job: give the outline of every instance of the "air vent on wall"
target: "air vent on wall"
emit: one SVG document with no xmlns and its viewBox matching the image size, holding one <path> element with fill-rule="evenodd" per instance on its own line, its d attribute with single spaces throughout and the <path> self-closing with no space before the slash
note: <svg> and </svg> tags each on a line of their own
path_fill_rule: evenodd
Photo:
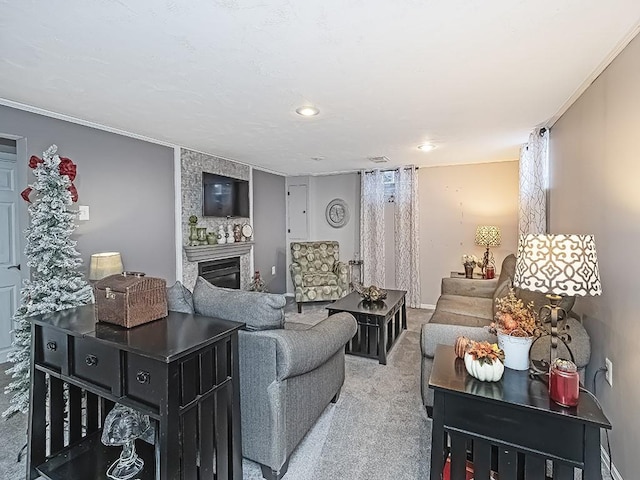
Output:
<svg viewBox="0 0 640 480">
<path fill-rule="evenodd" d="M 385 163 L 389 162 L 389 158 L 385 156 L 380 156 L 376 157 L 368 157 L 369 160 L 374 163 Z"/>
</svg>

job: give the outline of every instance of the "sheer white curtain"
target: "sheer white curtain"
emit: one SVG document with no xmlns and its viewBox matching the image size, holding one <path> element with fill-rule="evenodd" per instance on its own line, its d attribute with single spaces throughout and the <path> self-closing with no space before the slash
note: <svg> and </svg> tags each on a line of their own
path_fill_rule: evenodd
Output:
<svg viewBox="0 0 640 480">
<path fill-rule="evenodd" d="M 396 288 L 407 291 L 406 299 L 407 307 L 419 308 L 421 303 L 420 298 L 419 249 L 419 236 L 418 183 L 417 170 L 415 166 L 401 168 L 396 172 L 395 199 L 396 206 L 395 213 L 395 266 Z"/>
<path fill-rule="evenodd" d="M 384 215 L 384 181 L 383 174 L 379 169 L 371 172 L 361 171 L 361 206 L 360 229 L 360 245 L 364 274 L 364 282 L 365 286 L 374 285 L 384 288 L 385 276 L 385 253 L 384 240 L 385 236 Z"/>
<path fill-rule="evenodd" d="M 547 233 L 546 205 L 548 181 L 549 135 L 549 129 L 536 129 L 530 134 L 528 143 L 522 146 L 520 153 L 519 176 L 519 231 L 520 235 L 529 234 L 540 234 Z"/>
</svg>

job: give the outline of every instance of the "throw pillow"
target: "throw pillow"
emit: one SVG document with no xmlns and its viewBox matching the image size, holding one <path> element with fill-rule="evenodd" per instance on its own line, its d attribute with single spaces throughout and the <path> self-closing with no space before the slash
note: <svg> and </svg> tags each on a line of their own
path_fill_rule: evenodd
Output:
<svg viewBox="0 0 640 480">
<path fill-rule="evenodd" d="M 183 285 L 180 281 L 176 281 L 174 285 L 166 288 L 167 298 L 167 304 L 168 310 L 178 312 L 192 314 L 194 313 L 193 296 L 190 290 Z"/>
<path fill-rule="evenodd" d="M 284 308 L 286 301 L 284 295 L 239 290 L 216 287 L 201 277 L 197 277 L 193 293 L 194 307 L 197 314 L 219 318 L 232 321 L 246 323 L 248 330 L 263 330 L 284 328 Z"/>
</svg>

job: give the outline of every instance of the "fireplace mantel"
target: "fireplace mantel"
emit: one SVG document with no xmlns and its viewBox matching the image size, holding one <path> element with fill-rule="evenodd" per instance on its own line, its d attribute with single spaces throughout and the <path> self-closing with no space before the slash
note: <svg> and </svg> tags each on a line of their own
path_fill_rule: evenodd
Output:
<svg viewBox="0 0 640 480">
<path fill-rule="evenodd" d="M 183 246 L 188 261 L 192 262 L 196 262 L 221 259 L 245 255 L 249 253 L 254 243 L 253 241 L 246 241 L 229 244 L 192 246 Z"/>
</svg>

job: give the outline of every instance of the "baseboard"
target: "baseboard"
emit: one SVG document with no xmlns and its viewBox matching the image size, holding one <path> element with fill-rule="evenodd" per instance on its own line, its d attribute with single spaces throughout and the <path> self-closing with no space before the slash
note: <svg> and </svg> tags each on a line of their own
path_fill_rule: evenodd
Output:
<svg viewBox="0 0 640 480">
<path fill-rule="evenodd" d="M 613 463 L 611 466 L 611 470 L 609 470 L 609 456 L 604 445 L 601 445 L 601 460 L 607 471 L 609 471 L 613 480 L 624 480 L 620 473 L 617 469 Z"/>
<path fill-rule="evenodd" d="M 433 310 L 435 309 L 435 305 L 433 304 L 420 304 L 420 307 L 418 308 L 423 309 Z"/>
</svg>

